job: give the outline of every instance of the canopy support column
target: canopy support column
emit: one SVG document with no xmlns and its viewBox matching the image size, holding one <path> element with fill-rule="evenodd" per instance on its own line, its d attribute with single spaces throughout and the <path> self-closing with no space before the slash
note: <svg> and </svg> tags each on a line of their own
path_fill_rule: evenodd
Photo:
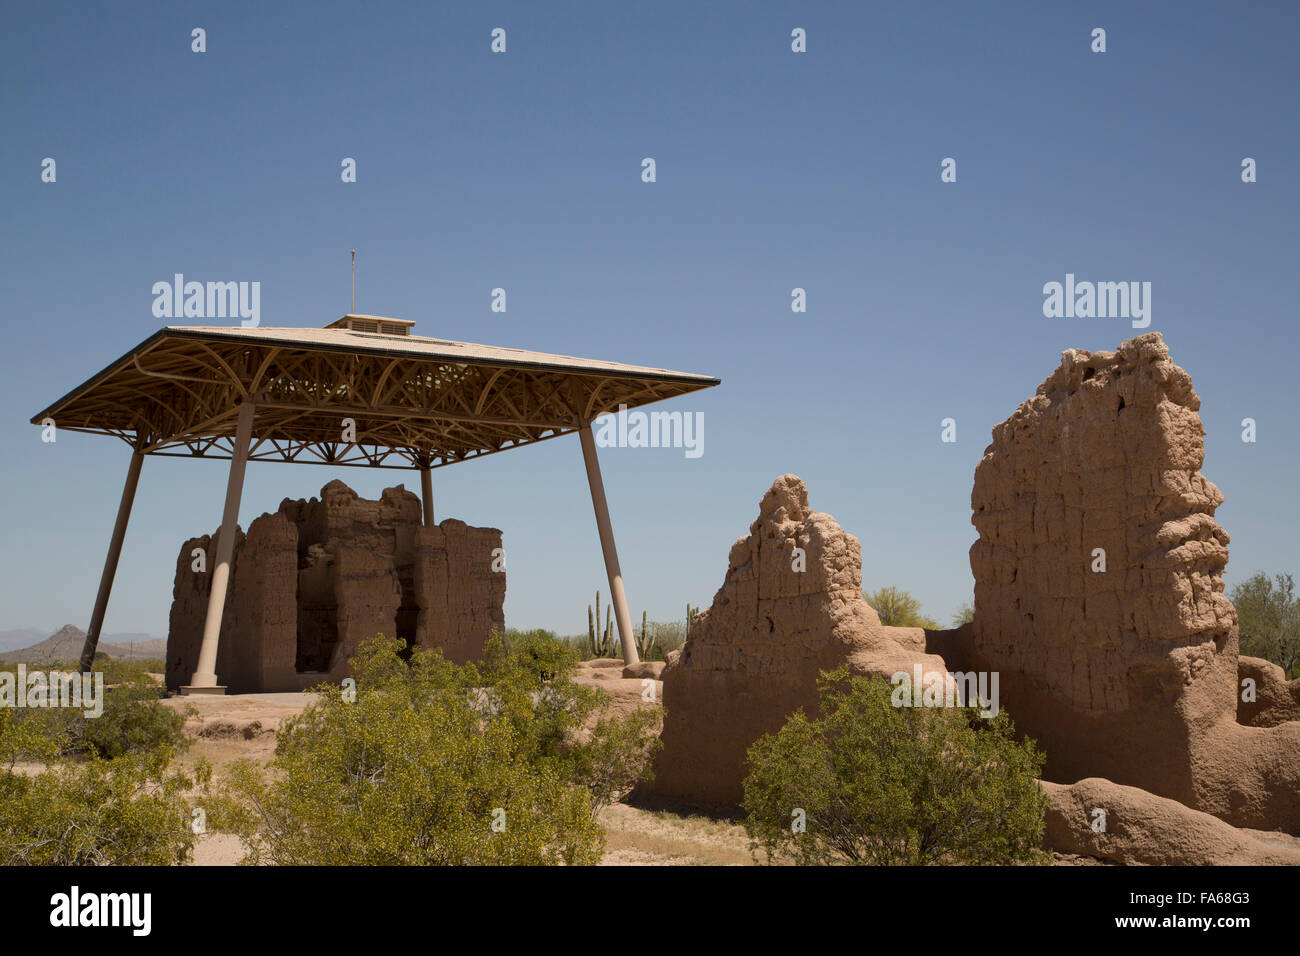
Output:
<svg viewBox="0 0 1300 956">
<path fill-rule="evenodd" d="M 119 560 L 141 470 L 144 454 L 137 448 L 132 454 L 95 602 L 80 660 L 80 672 L 87 673 L 91 670 Z"/>
<path fill-rule="evenodd" d="M 593 435 L 589 423 L 582 426 L 579 432 L 594 509 L 607 572 L 608 581 L 624 657 L 625 666 L 640 663 L 626 599 L 620 567 Z"/>
<path fill-rule="evenodd" d="M 425 528 L 433 528 L 435 523 L 433 493 L 431 474 L 431 469 L 427 463 L 420 466 L 423 509 L 423 520 Z"/>
<path fill-rule="evenodd" d="M 239 407 L 236 435 L 231 461 L 222 520 L 198 663 L 189 686 L 182 688 L 182 693 L 223 694 L 225 688 L 217 683 L 216 667 L 220 632 L 229 582 L 238 514 L 250 444 L 255 403 L 246 399 Z"/>
</svg>

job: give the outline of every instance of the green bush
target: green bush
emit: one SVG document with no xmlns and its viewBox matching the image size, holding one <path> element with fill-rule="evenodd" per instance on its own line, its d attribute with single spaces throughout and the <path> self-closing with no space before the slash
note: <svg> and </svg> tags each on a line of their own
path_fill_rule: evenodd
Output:
<svg viewBox="0 0 1300 956">
<path fill-rule="evenodd" d="M 183 732 L 186 715 L 195 712 L 191 706 L 180 710 L 164 706 L 165 689 L 146 672 L 147 664 L 140 662 L 110 661 L 103 665 L 106 686 L 104 711 L 98 718 L 86 719 L 80 711 L 73 711 L 75 718 L 71 730 L 75 751 L 109 759 L 128 754 L 147 754 L 164 747 L 180 752 L 189 746 L 191 740 Z"/>
<path fill-rule="evenodd" d="M 649 630 L 654 642 L 652 653 L 644 659 L 656 661 L 666 661 L 669 653 L 673 650 L 680 648 L 686 640 L 686 626 L 684 621 L 659 622 L 655 621 L 649 621 Z"/>
<path fill-rule="evenodd" d="M 863 592 L 863 596 L 867 603 L 877 612 L 882 624 L 889 626 L 910 627 L 919 627 L 938 630 L 939 626 L 936 621 L 922 614 L 920 602 L 908 592 L 896 587 L 888 586 L 871 593 Z"/>
<path fill-rule="evenodd" d="M 352 664 L 355 688 L 322 685 L 318 702 L 281 725 L 275 758 L 267 772 L 247 762 L 236 765 L 225 785 L 207 801 L 250 848 L 244 862 L 288 864 L 589 864 L 598 861 L 605 838 L 594 816 L 600 803 L 641 775 L 648 746 L 632 730 L 645 719 L 600 717 L 608 702 L 602 691 L 574 684 L 571 677 L 578 658 L 571 647 L 545 632 L 494 634 L 481 667 L 450 664 L 437 652 L 415 647 L 408 663 L 401 660 L 402 642 L 381 638 L 363 644 Z"/>
<path fill-rule="evenodd" d="M 165 689 L 148 671 L 151 662 L 104 658 L 95 662 L 93 673 L 102 673 L 104 677 L 103 712 L 96 717 L 87 717 L 83 709 L 62 707 L 20 710 L 18 719 L 39 729 L 41 734 L 58 742 L 59 756 L 91 756 L 110 760 L 128 754 L 150 754 L 161 748 L 183 751 L 191 742 L 182 730 L 186 717 L 193 709 L 178 710 L 164 706 Z M 27 665 L 33 669 L 70 672 L 76 670 L 76 663 L 51 662 Z M 12 671 L 16 664 L 2 669 Z"/>
<path fill-rule="evenodd" d="M 540 629 L 525 632 L 511 629 L 493 635 L 494 641 L 490 641 L 486 652 L 497 657 L 512 658 L 541 681 L 545 682 L 557 677 L 566 678 L 571 676 L 578 662 L 582 659 L 579 647 L 571 641 L 558 639 L 554 632 Z"/>
<path fill-rule="evenodd" d="M 86 762 L 53 766 L 49 763 L 58 756 L 59 741 L 44 734 L 45 728 L 31 721 L 19 721 L 12 710 L 0 709 L 0 865 L 168 865 L 189 862 L 197 838 L 191 824 L 191 809 L 183 795 L 188 788 L 207 781 L 208 768 L 201 763 L 195 779 L 167 770 L 173 753 L 165 746 L 147 754 L 134 753 L 111 761 L 93 757 Z M 15 768 L 21 758 L 46 763 L 45 770 L 27 774 Z"/>
<path fill-rule="evenodd" d="M 802 864 L 1003 864 L 1044 861 L 1041 844 L 1046 798 L 1036 782 L 1043 760 L 1030 739 L 1018 744 L 1005 711 L 990 719 L 980 718 L 973 708 L 893 707 L 889 682 L 879 677 L 850 676 L 844 667 L 819 679 L 820 718 L 811 720 L 801 711 L 793 714 L 778 733 L 760 738 L 749 750 L 743 804 L 753 853 L 762 848 L 768 861 L 786 857 Z M 806 832 L 794 832 L 799 810 L 803 810 Z"/>
<path fill-rule="evenodd" d="M 652 778 L 651 765 L 655 754 L 662 746 L 658 735 L 662 725 L 662 711 L 649 709 L 638 709 L 622 717 L 604 716 L 599 719 L 580 745 L 567 748 L 567 773 L 590 793 L 594 811 L 626 795 L 638 781 Z"/>
<path fill-rule="evenodd" d="M 515 723 L 515 729 L 535 761 L 548 761 L 564 779 L 575 782 L 589 791 L 594 810 L 613 801 L 651 774 L 650 763 L 660 744 L 658 733 L 663 714 L 657 709 L 637 709 L 623 717 L 609 714 L 609 696 L 602 690 L 572 682 L 578 660 L 575 647 L 545 631 L 535 631 L 522 635 L 493 635 L 487 645 L 480 679 L 492 695 L 519 703 L 528 702 L 527 708 L 507 707 L 501 712 Z"/>
<path fill-rule="evenodd" d="M 1259 572 L 1233 588 L 1229 596 L 1239 614 L 1240 654 L 1266 659 L 1281 666 L 1289 679 L 1300 676 L 1300 599 L 1296 599 L 1294 580 L 1290 574 L 1277 574 L 1271 581 L 1265 573 Z"/>
</svg>

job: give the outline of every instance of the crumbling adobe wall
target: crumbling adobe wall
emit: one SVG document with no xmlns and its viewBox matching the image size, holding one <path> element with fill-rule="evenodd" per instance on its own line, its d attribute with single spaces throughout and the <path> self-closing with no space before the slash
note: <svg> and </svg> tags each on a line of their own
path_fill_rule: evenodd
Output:
<svg viewBox="0 0 1300 956">
<path fill-rule="evenodd" d="M 1159 333 L 1124 341 L 1117 352 L 1066 350 L 1060 366 L 1010 418 L 998 426 L 976 472 L 971 509 L 979 538 L 969 552 L 975 579 L 975 616 L 964 648 L 948 655 L 949 666 L 1000 671 L 1002 701 L 1021 731 L 1037 739 L 1047 754 L 1046 779 L 1068 783 L 1095 775 L 1174 799 L 1240 826 L 1300 829 L 1300 722 L 1259 729 L 1237 724 L 1237 622 L 1234 608 L 1223 593 L 1222 572 L 1228 558 L 1228 536 L 1213 518 L 1223 494 L 1199 472 L 1204 456 L 1200 403 L 1187 373 L 1173 363 Z"/>
<path fill-rule="evenodd" d="M 301 689 L 304 684 L 295 671 L 297 616 L 295 601 L 297 586 L 297 528 L 281 514 L 265 514 L 252 522 L 247 535 L 237 529 L 216 661 L 216 675 L 230 694 Z M 174 584 L 167 647 L 166 687 L 173 690 L 188 684 L 197 665 L 220 532 L 187 540 L 181 547 Z M 194 571 L 193 550 L 204 551 L 204 571 Z"/>
<path fill-rule="evenodd" d="M 294 604 L 297 577 L 296 528 L 281 515 L 263 515 L 252 523 L 247 534 L 237 536 L 215 671 L 230 689 L 297 686 L 293 681 L 293 647 L 296 619 Z M 193 660 L 182 681 L 187 685 L 197 662 L 211 574 L 194 575 L 185 567 L 190 578 L 204 578 L 202 608 L 194 624 L 186 628 L 197 630 L 198 639 L 193 646 Z M 218 536 L 214 534 L 207 559 L 210 572 Z"/>
<path fill-rule="evenodd" d="M 1240 695 L 1237 710 L 1238 722 L 1245 725 L 1266 727 L 1300 719 L 1300 678 L 1288 681 L 1281 666 L 1263 659 L 1243 656 L 1238 658 L 1238 671 L 1239 685 L 1246 679 L 1254 682 L 1253 699 L 1249 699 L 1244 689 Z"/>
<path fill-rule="evenodd" d="M 396 617 L 402 596 L 399 580 L 392 556 L 344 543 L 338 539 L 332 539 L 329 548 L 333 555 L 333 580 L 337 605 L 337 623 L 338 643 L 329 662 L 329 673 L 341 676 L 345 673 L 342 669 L 363 642 L 381 634 L 391 637 L 397 635 Z"/>
<path fill-rule="evenodd" d="M 207 563 L 215 554 L 219 533 L 187 539 L 182 545 L 177 559 L 173 590 L 173 600 L 170 610 L 166 657 L 165 680 L 167 688 L 174 690 L 189 683 L 196 666 L 201 645 L 203 628 L 210 592 L 211 577 L 207 570 Z M 227 591 L 221 635 L 223 642 L 229 634 L 233 619 L 234 592 L 232 588 Z M 194 553 L 198 549 L 206 556 L 203 573 L 193 571 Z M 236 529 L 236 550 L 244 539 L 243 532 Z"/>
<path fill-rule="evenodd" d="M 422 525 L 422 507 L 419 497 L 400 486 L 384 489 L 378 501 L 364 499 L 342 481 L 334 479 L 321 488 L 320 499 L 301 500 L 284 499 L 278 510 L 299 528 L 299 552 L 304 555 L 314 545 L 328 546 L 331 541 L 343 541 L 354 547 L 390 557 L 399 565 L 411 564 L 415 531 Z"/>
<path fill-rule="evenodd" d="M 457 663 L 480 658 L 491 629 L 504 629 L 505 572 L 494 559 L 502 544 L 501 532 L 450 519 L 433 528 L 423 528 L 421 500 L 400 486 L 384 490 L 379 501 L 364 500 L 340 480 L 322 487 L 320 499 L 284 500 L 276 513 L 262 515 L 237 537 L 217 659 L 217 677 L 232 693 L 291 690 L 348 675 L 347 663 L 361 643 L 381 633 L 442 650 Z M 186 540 L 178 557 L 168 643 L 167 683 L 172 689 L 188 684 L 197 663 L 216 547 L 216 535 Z M 202 572 L 192 571 L 192 549 L 204 548 L 208 567 Z"/>
<path fill-rule="evenodd" d="M 665 721 L 654 779 L 637 788 L 639 800 L 725 806 L 740 803 L 746 750 L 759 736 L 779 730 L 789 715 L 801 707 L 811 715 L 817 711 L 816 679 L 821 671 L 847 665 L 852 673 L 888 676 L 921 663 L 925 671 L 945 672 L 943 660 L 926 654 L 922 629 L 886 627 L 862 597 L 860 543 L 829 515 L 810 510 L 806 485 L 795 475 L 783 475 L 761 499 L 759 517 L 731 548 L 728 570 L 711 606 L 695 619 L 687 642 L 662 672 Z M 804 571 L 797 570 L 796 547 L 805 555 Z"/>
<path fill-rule="evenodd" d="M 486 638 L 493 630 L 504 631 L 505 573 L 492 567 L 502 545 L 501 531 L 489 528 L 475 528 L 455 519 L 447 519 L 434 528 L 418 528 L 415 537 L 414 586 L 416 601 L 420 609 L 416 626 L 417 641 L 421 646 L 440 647 L 447 658 L 455 663 L 464 663 L 481 659 Z"/>
</svg>

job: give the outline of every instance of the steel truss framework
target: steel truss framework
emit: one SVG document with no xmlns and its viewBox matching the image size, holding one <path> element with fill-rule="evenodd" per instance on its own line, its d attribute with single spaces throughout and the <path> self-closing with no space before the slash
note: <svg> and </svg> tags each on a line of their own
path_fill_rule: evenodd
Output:
<svg viewBox="0 0 1300 956">
<path fill-rule="evenodd" d="M 462 345 L 418 338 L 369 335 L 347 331 L 302 330 L 310 339 L 262 339 L 259 333 L 290 331 L 168 328 L 161 331 L 32 419 L 38 425 L 51 418 L 59 429 L 114 435 L 145 454 L 205 458 L 232 458 L 238 405 L 250 400 L 255 406 L 251 460 L 402 469 L 440 467 L 574 432 L 605 411 L 648 404 L 718 384 L 715 378 L 607 363 L 582 364 L 579 360 L 521 352 L 517 358 L 491 354 L 449 358 L 440 347 Z M 400 345 L 401 355 L 385 346 Z"/>
</svg>

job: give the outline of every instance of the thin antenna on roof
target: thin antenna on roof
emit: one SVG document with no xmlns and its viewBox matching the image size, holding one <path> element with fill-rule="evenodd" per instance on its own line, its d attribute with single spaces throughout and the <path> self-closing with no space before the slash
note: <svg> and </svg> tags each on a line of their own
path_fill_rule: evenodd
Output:
<svg viewBox="0 0 1300 956">
<path fill-rule="evenodd" d="M 352 289 L 350 314 L 355 314 L 355 267 L 356 249 L 351 250 L 352 270 Z"/>
</svg>

